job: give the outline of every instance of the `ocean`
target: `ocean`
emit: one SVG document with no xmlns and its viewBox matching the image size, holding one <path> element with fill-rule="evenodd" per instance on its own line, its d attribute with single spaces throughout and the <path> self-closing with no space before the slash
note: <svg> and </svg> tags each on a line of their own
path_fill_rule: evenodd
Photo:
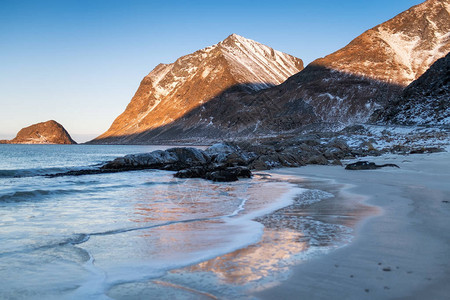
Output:
<svg viewBox="0 0 450 300">
<path fill-rule="evenodd" d="M 215 183 L 200 179 L 176 179 L 170 171 L 148 170 L 108 174 L 56 177 L 51 178 L 43 175 L 94 166 L 123 155 L 170 148 L 166 146 L 31 145 L 0 145 L 0 279 L 0 299 L 150 299 L 173 298 L 177 299 L 246 298 L 245 293 L 274 285 L 288 276 L 290 266 L 348 244 L 352 237 L 353 227 L 334 215 L 324 217 L 323 208 L 331 203 L 335 206 L 351 196 L 342 193 L 345 187 L 336 183 L 312 181 L 306 178 L 281 176 L 268 172 L 256 172 L 252 178 L 230 183 Z"/>
</svg>

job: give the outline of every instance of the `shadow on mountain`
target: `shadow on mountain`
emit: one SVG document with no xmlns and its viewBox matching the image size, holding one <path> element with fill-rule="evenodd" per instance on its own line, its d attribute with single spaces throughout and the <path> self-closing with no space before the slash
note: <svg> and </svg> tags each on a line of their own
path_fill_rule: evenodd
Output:
<svg viewBox="0 0 450 300">
<path fill-rule="evenodd" d="M 350 124 L 366 122 L 375 111 L 380 109 L 398 97 L 405 86 L 398 85 L 377 80 L 367 77 L 338 71 L 314 64 L 310 64 L 302 71 L 290 77 L 282 84 L 254 92 L 256 88 L 261 87 L 261 83 L 242 84 L 233 86 L 194 109 L 188 112 L 178 119 L 165 125 L 138 133 L 126 135 L 105 137 L 88 142 L 90 144 L 148 144 L 198 142 L 205 140 L 220 140 L 232 138 L 241 138 L 284 133 L 291 133 L 302 130 L 307 126 L 319 127 L 325 124 Z"/>
<path fill-rule="evenodd" d="M 399 97 L 385 109 L 378 112 L 373 118 L 381 122 L 408 125 L 437 125 L 450 126 L 449 122 L 450 118 L 450 52 L 446 56 L 439 59 L 421 76 L 410 84 L 402 93 L 401 97 Z"/>
</svg>

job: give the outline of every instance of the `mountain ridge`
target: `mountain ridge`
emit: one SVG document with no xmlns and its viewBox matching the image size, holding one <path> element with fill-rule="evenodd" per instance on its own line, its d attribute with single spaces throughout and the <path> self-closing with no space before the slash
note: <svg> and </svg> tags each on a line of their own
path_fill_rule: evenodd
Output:
<svg viewBox="0 0 450 300">
<path fill-rule="evenodd" d="M 277 97 L 278 102 L 303 101 L 312 106 L 315 114 L 322 122 L 337 122 L 347 124 L 367 122 L 374 111 L 397 98 L 406 86 L 421 75 L 438 59 L 447 54 L 450 49 L 450 1 L 446 0 L 442 1 L 428 0 L 405 11 L 365 32 L 351 41 L 348 45 L 337 51 L 322 58 L 315 60 L 302 71 L 288 79 L 283 85 L 288 86 L 286 97 Z M 397 53 L 407 53 L 414 58 L 408 61 L 403 60 Z M 406 42 L 404 36 L 414 43 L 413 47 Z M 388 44 L 387 39 L 395 48 Z M 410 72 L 414 69 L 414 75 Z"/>
<path fill-rule="evenodd" d="M 294 131 L 306 126 L 329 123 L 344 126 L 369 121 L 373 113 L 399 97 L 406 86 L 421 75 L 438 59 L 450 51 L 450 0 L 439 1 L 428 0 L 407 10 L 363 33 L 341 49 L 315 61 L 280 84 L 262 89 L 257 85 L 253 88 L 241 84 L 227 85 L 232 90 L 216 94 L 210 100 L 180 111 L 177 117 L 142 131 L 137 131 L 112 139 L 102 135 L 94 142 L 105 143 L 151 143 L 165 141 L 195 140 L 220 138 L 251 137 L 261 135 L 271 135 Z"/>
<path fill-rule="evenodd" d="M 392 18 L 366 31 L 354 39 L 346 46 L 325 57 L 317 59 L 312 63 L 340 71 L 344 71 L 356 75 L 368 76 L 374 79 L 406 86 L 419 77 L 438 59 L 446 55 L 449 50 L 450 34 L 450 23 L 448 19 L 450 11 L 450 2 L 446 0 L 429 0 L 416 5 Z M 370 55 L 374 64 L 370 70 L 364 68 L 364 60 L 355 65 L 355 62 Z M 384 45 L 384 47 L 372 47 L 376 43 Z M 421 51 L 421 55 L 414 55 L 414 50 Z M 391 73 L 384 73 L 387 69 Z"/>
<path fill-rule="evenodd" d="M 224 93 L 252 93 L 281 83 L 288 77 L 303 69 L 303 62 L 299 59 L 254 41 L 242 37 L 236 34 L 232 34 L 217 44 L 181 57 L 171 64 L 160 64 L 151 71 L 142 81 L 134 96 L 123 113 L 117 118 L 106 132 L 93 141 L 141 133 L 147 130 L 160 127 L 179 119 L 187 112 Z M 119 142 L 128 142 L 125 140 L 119 138 Z"/>
</svg>

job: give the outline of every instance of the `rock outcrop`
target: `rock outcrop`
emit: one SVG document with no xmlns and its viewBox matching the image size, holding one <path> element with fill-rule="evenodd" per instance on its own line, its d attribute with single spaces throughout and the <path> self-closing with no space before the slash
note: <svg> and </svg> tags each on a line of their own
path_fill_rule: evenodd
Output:
<svg viewBox="0 0 450 300">
<path fill-rule="evenodd" d="M 415 127 L 408 131 L 402 128 L 398 131 L 394 128 L 385 127 L 381 131 L 379 126 L 367 125 L 354 125 L 337 132 L 311 132 L 300 135 L 296 134 L 228 142 L 215 144 L 204 150 L 188 147 L 174 148 L 139 154 L 127 155 L 102 164 L 69 171 L 70 172 L 44 175 L 50 177 L 87 175 L 153 169 L 175 171 L 174 176 L 180 178 L 202 178 L 217 181 L 233 181 L 239 178 L 248 178 L 252 176 L 251 170 L 265 170 L 282 167 L 298 167 L 310 164 L 343 166 L 342 160 L 356 159 L 366 156 L 379 156 L 385 153 L 409 154 L 430 153 L 444 151 L 441 147 L 448 144 L 448 132 Z M 360 163 L 356 166 L 372 168 L 372 164 Z"/>
<path fill-rule="evenodd" d="M 158 150 L 148 153 L 128 155 L 123 157 L 119 157 L 112 161 L 107 163 L 100 168 L 104 170 L 125 169 L 133 170 L 146 169 L 160 169 L 176 171 L 192 167 L 205 165 L 211 162 L 211 158 L 202 150 L 195 148 L 191 148 L 171 148 L 167 150 Z"/>
<path fill-rule="evenodd" d="M 386 123 L 410 125 L 450 125 L 450 53 L 438 60 L 418 79 L 412 83 L 403 91 L 402 95 L 393 101 L 388 103 L 385 108 L 374 114 L 375 121 Z"/>
<path fill-rule="evenodd" d="M 150 142 L 157 134 L 150 132 L 164 128 L 183 117 L 188 113 L 211 101 L 217 106 L 219 111 L 223 110 L 223 97 L 232 100 L 284 82 L 287 78 L 303 69 L 303 62 L 299 59 L 238 35 L 233 34 L 221 42 L 212 46 L 182 57 L 171 64 L 160 64 L 143 79 L 136 93 L 124 112 L 115 121 L 107 131 L 90 143 L 137 144 Z M 185 129 L 195 127 L 214 128 L 213 123 L 218 122 L 226 123 L 228 116 L 217 112 L 211 115 L 195 114 Z M 233 101 L 228 101 L 226 106 L 234 106 Z"/>
<path fill-rule="evenodd" d="M 51 174 L 45 175 L 48 177 L 73 176 L 88 175 L 129 171 L 152 169 L 178 171 L 174 176 L 180 178 L 202 178 L 219 182 L 235 181 L 239 178 L 250 178 L 252 175 L 250 170 L 247 166 L 255 154 L 252 154 L 241 151 L 238 146 L 234 146 L 226 144 L 216 144 L 204 151 L 196 148 L 172 148 L 165 150 L 158 150 L 148 153 L 129 155 L 117 158 L 104 164 L 98 168 L 94 168 L 68 171 L 64 173 Z"/>
<path fill-rule="evenodd" d="M 0 143 L 17 144 L 76 144 L 76 142 L 71 138 L 69 134 L 62 125 L 53 120 L 39 123 L 27 127 L 20 130 L 15 138 L 11 140 L 6 140 L 0 141 Z"/>
</svg>

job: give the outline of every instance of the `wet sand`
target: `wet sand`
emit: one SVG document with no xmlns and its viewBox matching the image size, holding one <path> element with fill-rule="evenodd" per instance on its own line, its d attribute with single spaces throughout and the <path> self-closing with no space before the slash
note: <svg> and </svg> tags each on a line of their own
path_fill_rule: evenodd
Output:
<svg viewBox="0 0 450 300">
<path fill-rule="evenodd" d="M 341 167 L 321 166 L 310 166 L 292 169 L 282 169 L 274 172 L 279 174 L 303 176 L 319 180 L 334 180 L 338 183 L 353 185 L 349 192 L 369 196 L 364 200 L 364 204 L 373 205 L 380 208 L 380 214 L 365 219 L 357 225 L 354 239 L 350 244 L 325 255 L 305 261 L 293 267 L 288 278 L 265 290 L 252 292 L 249 296 L 261 299 L 423 299 L 446 299 L 450 293 L 450 203 L 450 154 L 446 152 L 429 155 L 387 156 L 366 159 L 379 163 L 396 163 L 401 169 L 391 168 L 366 171 L 348 171 Z"/>
<path fill-rule="evenodd" d="M 173 270 L 158 279 L 147 282 L 121 284 L 111 289 L 108 295 L 116 299 L 168 298 L 199 299 L 242 299 L 255 298 L 248 293 L 265 289 L 287 279 L 293 266 L 303 261 L 322 256 L 350 242 L 357 224 L 366 218 L 380 213 L 379 209 L 362 203 L 366 197 L 348 192 L 348 186 L 328 179 L 312 179 L 296 176 L 288 176 L 264 172 L 255 174 L 269 181 L 291 182 L 292 186 L 304 191 L 296 196 L 292 204 L 254 220 L 264 225 L 264 232 L 259 242 L 218 257 L 180 269 Z"/>
</svg>

